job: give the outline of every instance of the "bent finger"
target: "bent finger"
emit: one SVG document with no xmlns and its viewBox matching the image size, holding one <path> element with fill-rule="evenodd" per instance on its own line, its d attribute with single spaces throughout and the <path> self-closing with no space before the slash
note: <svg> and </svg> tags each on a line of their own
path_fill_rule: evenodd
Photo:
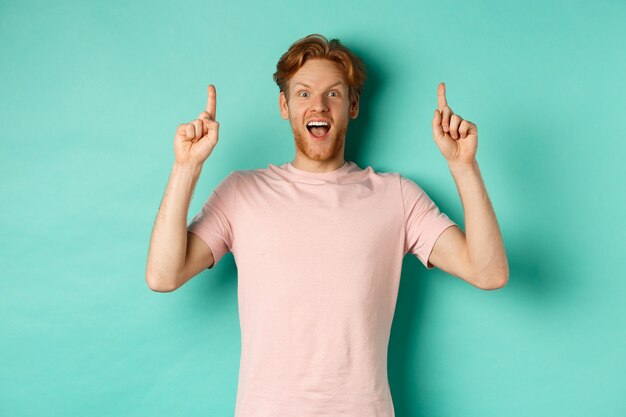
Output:
<svg viewBox="0 0 626 417">
<path fill-rule="evenodd" d="M 195 130 L 194 126 L 190 123 L 189 123 L 185 125 L 185 131 L 186 139 L 189 140 L 193 140 L 195 136 Z"/>
<path fill-rule="evenodd" d="M 459 135 L 458 133 L 458 129 L 460 124 L 463 119 L 459 116 L 455 114 L 454 113 L 451 117 L 450 124 L 450 134 L 454 139 L 458 139 Z"/>
<path fill-rule="evenodd" d="M 210 114 L 206 111 L 204 111 L 200 113 L 197 118 L 203 120 L 209 120 L 210 118 Z"/>
<path fill-rule="evenodd" d="M 203 123 L 201 120 L 197 119 L 192 122 L 191 122 L 194 127 L 194 141 L 200 139 L 203 135 Z"/>
<path fill-rule="evenodd" d="M 462 120 L 461 125 L 460 123 L 459 130 L 460 138 L 462 138 L 462 139 L 466 137 L 470 126 L 470 123 L 466 120 Z"/>
</svg>

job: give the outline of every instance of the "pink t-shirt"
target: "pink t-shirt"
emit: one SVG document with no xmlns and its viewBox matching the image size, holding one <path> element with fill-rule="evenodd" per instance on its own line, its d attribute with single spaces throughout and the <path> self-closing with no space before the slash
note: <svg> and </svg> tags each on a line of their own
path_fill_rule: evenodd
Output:
<svg viewBox="0 0 626 417">
<path fill-rule="evenodd" d="M 394 417 L 394 410 L 387 377 L 387 350 L 400 280 L 402 260 L 405 254 L 412 253 L 429 269 L 433 268 L 428 259 L 435 241 L 446 228 L 455 225 L 416 183 L 396 173 L 377 173 L 370 167 L 363 169 L 349 160 L 340 168 L 331 172 L 314 173 L 298 169 L 289 163 L 255 170 L 233 171 L 218 185 L 187 228 L 207 242 L 217 263 L 227 251 L 232 252 L 238 271 L 238 297 L 242 344 L 235 417 Z"/>
</svg>

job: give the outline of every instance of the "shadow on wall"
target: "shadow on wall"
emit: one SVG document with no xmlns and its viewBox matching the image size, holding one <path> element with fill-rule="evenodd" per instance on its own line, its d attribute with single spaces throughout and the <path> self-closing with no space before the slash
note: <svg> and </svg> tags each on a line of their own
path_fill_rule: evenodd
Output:
<svg viewBox="0 0 626 417">
<path fill-rule="evenodd" d="M 421 324 L 428 320 L 429 299 L 430 293 L 429 288 L 434 278 L 422 279 L 416 276 L 418 271 L 422 271 L 423 266 L 416 256 L 410 255 L 404 258 L 401 275 L 399 291 L 389 344 L 388 359 L 388 374 L 395 412 L 396 416 L 419 416 L 426 409 L 433 413 L 433 404 L 424 400 L 430 391 L 428 386 L 421 386 L 430 382 L 420 376 L 424 373 L 424 364 L 414 359 L 420 355 L 413 349 L 423 346 L 424 338 L 419 331 L 425 327 Z"/>
<path fill-rule="evenodd" d="M 356 119 L 350 121 L 349 127 L 346 139 L 345 152 L 345 159 L 356 163 L 363 168 L 359 162 L 359 155 L 362 149 L 368 148 L 370 143 L 376 139 L 369 134 L 374 131 L 373 126 L 381 122 L 374 115 L 373 110 L 378 107 L 378 98 L 383 86 L 383 81 L 387 75 L 384 68 L 375 58 L 371 53 L 371 49 L 350 44 L 350 49 L 363 60 L 367 70 L 367 79 L 362 89 L 360 98 L 359 109 L 359 113 Z"/>
<path fill-rule="evenodd" d="M 507 204 L 493 204 L 502 233 L 509 263 L 509 281 L 504 289 L 510 302 L 507 313 L 517 309 L 522 315 L 526 311 L 549 320 L 584 302 L 584 292 L 579 285 L 587 280 L 585 267 L 576 261 L 582 251 L 578 242 L 568 231 L 568 226 L 585 221 L 582 213 L 572 213 L 571 208 L 576 206 L 575 193 L 563 192 L 563 185 L 568 179 L 554 172 L 554 161 L 559 158 L 560 143 L 565 143 L 567 138 L 559 138 L 559 132 L 552 132 L 548 119 L 527 121 L 520 127 L 518 114 L 533 114 L 533 108 L 520 108 L 508 114 L 498 114 L 502 137 L 506 134 L 506 144 L 492 143 L 488 154 L 498 156 L 488 161 L 489 169 L 483 169 L 483 176 L 488 194 L 497 182 L 485 173 L 492 171 L 499 172 L 500 200 L 506 200 Z M 429 367 L 427 363 L 415 359 L 420 355 L 414 350 L 431 343 L 422 331 L 422 323 L 428 322 L 432 304 L 431 296 L 438 278 L 457 279 L 437 269 L 427 273 L 420 261 L 410 254 L 404 258 L 400 287 L 389 347 L 389 377 L 396 415 L 420 415 L 425 409 L 432 415 L 445 415 L 449 410 L 435 408 L 444 402 L 440 399 L 428 399 L 431 392 L 445 392 L 445 387 L 432 385 L 423 371 Z M 464 230 L 463 212 L 458 194 L 434 195 L 428 186 L 417 181 L 438 204 Z M 481 147 L 496 137 L 480 141 L 477 157 L 480 163 Z M 450 201 L 451 205 L 441 205 L 444 200 Z"/>
</svg>

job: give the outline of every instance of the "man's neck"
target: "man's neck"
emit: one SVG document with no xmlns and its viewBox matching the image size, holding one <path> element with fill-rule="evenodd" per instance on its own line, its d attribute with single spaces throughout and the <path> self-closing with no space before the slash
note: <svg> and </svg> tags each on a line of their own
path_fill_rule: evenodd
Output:
<svg viewBox="0 0 626 417">
<path fill-rule="evenodd" d="M 321 161 L 317 161 L 306 159 L 301 159 L 295 158 L 292 162 L 291 160 L 291 165 L 298 169 L 305 171 L 320 173 L 334 171 L 342 167 L 346 162 L 343 157 L 339 157 L 339 158 L 331 160 Z"/>
</svg>

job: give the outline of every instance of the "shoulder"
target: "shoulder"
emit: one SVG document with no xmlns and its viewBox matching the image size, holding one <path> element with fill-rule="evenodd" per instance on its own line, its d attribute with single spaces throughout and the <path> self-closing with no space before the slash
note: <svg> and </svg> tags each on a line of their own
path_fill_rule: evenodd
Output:
<svg viewBox="0 0 626 417">
<path fill-rule="evenodd" d="M 416 195 L 424 193 L 424 190 L 413 180 L 402 174 L 398 172 L 377 172 L 373 171 L 373 175 L 377 177 L 382 181 L 386 182 L 390 186 L 398 187 L 399 191 L 403 194 L 412 195 Z"/>
<path fill-rule="evenodd" d="M 430 197 L 424 189 L 417 182 L 406 176 L 398 174 L 397 180 L 398 179 L 400 191 L 403 202 L 405 206 L 409 206 L 418 203 L 427 203 L 431 202 Z"/>
<path fill-rule="evenodd" d="M 425 192 L 417 183 L 399 172 L 395 171 L 376 171 L 370 165 L 362 172 L 367 172 L 367 178 L 376 185 L 379 189 L 382 188 L 389 192 L 396 194 L 404 201 L 413 201 L 420 198 Z"/>
<path fill-rule="evenodd" d="M 401 188 L 403 192 L 416 193 L 423 193 L 424 191 L 420 185 L 419 185 L 413 180 L 405 176 L 398 174 L 398 178 L 400 183 Z"/>
<path fill-rule="evenodd" d="M 240 186 L 250 185 L 258 182 L 258 181 L 272 176 L 272 173 L 266 168 L 260 168 L 258 169 L 252 169 L 238 170 L 232 171 L 229 175 L 232 179 L 232 181 L 238 182 Z"/>
<path fill-rule="evenodd" d="M 266 168 L 260 168 L 258 169 L 252 169 L 234 170 L 230 172 L 223 182 L 227 188 L 231 188 L 239 193 L 243 191 L 250 191 L 263 189 L 264 187 L 274 179 L 279 179 L 274 172 L 271 171 Z"/>
<path fill-rule="evenodd" d="M 379 171 L 368 165 L 365 169 L 361 170 L 362 173 L 366 174 L 366 176 L 372 179 L 376 179 L 378 181 L 383 182 L 389 184 L 387 185 L 400 184 L 402 176 L 399 172 L 391 171 Z"/>
</svg>

